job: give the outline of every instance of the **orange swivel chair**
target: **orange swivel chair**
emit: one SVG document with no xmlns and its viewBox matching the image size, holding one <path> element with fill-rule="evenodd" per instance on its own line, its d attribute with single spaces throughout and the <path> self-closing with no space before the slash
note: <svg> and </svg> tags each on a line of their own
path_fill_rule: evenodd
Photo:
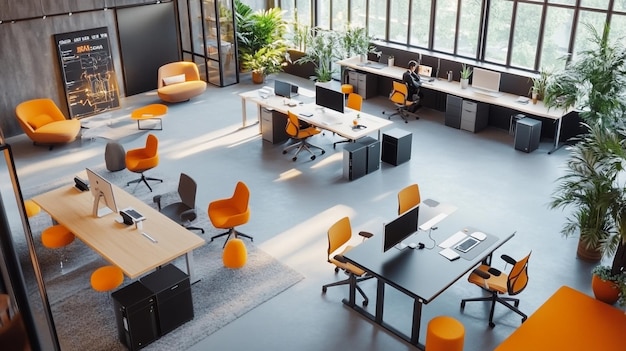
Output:
<svg viewBox="0 0 626 351">
<path fill-rule="evenodd" d="M 245 183 L 239 181 L 236 186 L 235 190 L 232 197 L 223 199 L 216 200 L 210 203 L 208 207 L 208 215 L 214 227 L 221 229 L 229 229 L 225 232 L 211 237 L 211 241 L 219 237 L 227 236 L 224 246 L 232 234 L 236 238 L 240 236 L 253 240 L 251 236 L 242 233 L 238 233 L 235 229 L 236 226 L 242 225 L 248 222 L 250 216 L 249 201 L 250 193 L 248 188 Z"/>
<path fill-rule="evenodd" d="M 421 200 L 418 184 L 412 184 L 402 189 L 398 194 L 398 216 L 404 213 L 410 209 L 420 204 Z"/>
<path fill-rule="evenodd" d="M 522 323 L 527 319 L 527 315 L 523 313 L 518 309 L 519 303 L 519 299 L 510 297 L 500 297 L 501 294 L 516 295 L 522 292 L 527 285 L 529 277 L 528 274 L 528 264 L 530 253 L 518 261 L 507 255 L 502 255 L 501 258 L 507 263 L 512 265 L 511 271 L 506 274 L 497 269 L 485 264 L 483 264 L 474 270 L 468 277 L 468 281 L 480 287 L 489 293 L 491 296 L 466 299 L 461 300 L 461 310 L 465 307 L 466 302 L 477 301 L 486 301 L 491 302 L 491 306 L 489 318 L 489 326 L 492 328 L 496 326 L 493 320 L 494 311 L 496 303 L 500 303 L 522 317 Z"/>
<path fill-rule="evenodd" d="M 134 149 L 127 151 L 125 159 L 126 167 L 129 170 L 136 173 L 141 173 L 141 178 L 130 181 L 127 184 L 143 182 L 146 184 L 150 191 L 153 191 L 148 182 L 149 181 L 154 181 L 163 182 L 162 179 L 153 178 L 144 176 L 144 172 L 157 166 L 159 162 L 158 147 L 158 139 L 153 134 L 149 134 L 146 141 L 146 147 Z"/>
<path fill-rule="evenodd" d="M 396 111 L 388 116 L 388 119 L 395 115 L 399 115 L 403 119 L 405 123 L 409 123 L 407 119 L 409 115 L 408 108 L 416 102 L 412 101 L 408 95 L 408 87 L 406 83 L 395 81 L 393 81 L 393 87 L 392 91 L 389 96 L 389 100 L 395 104 Z M 383 114 L 385 113 L 383 110 Z"/>
<path fill-rule="evenodd" d="M 293 138 L 299 141 L 288 146 L 283 150 L 283 154 L 286 154 L 290 149 L 298 148 L 292 160 L 296 161 L 299 153 L 303 150 L 307 150 L 311 155 L 311 160 L 315 160 L 316 156 L 310 148 L 315 148 L 321 150 L 321 154 L 326 153 L 323 148 L 308 143 L 306 139 L 312 136 L 320 133 L 320 130 L 313 126 L 309 126 L 305 128 L 301 128 L 299 119 L 295 114 L 290 111 L 288 113 L 288 120 L 286 126 L 286 133 Z"/>
<path fill-rule="evenodd" d="M 51 150 L 55 144 L 61 144 L 68 143 L 76 139 L 80 131 L 81 127 L 80 121 L 76 119 L 66 119 L 62 112 L 52 100 L 47 98 L 30 100 L 20 103 L 16 108 L 16 116 L 21 127 L 27 136 L 32 140 L 35 145 L 48 145 Z"/>
</svg>

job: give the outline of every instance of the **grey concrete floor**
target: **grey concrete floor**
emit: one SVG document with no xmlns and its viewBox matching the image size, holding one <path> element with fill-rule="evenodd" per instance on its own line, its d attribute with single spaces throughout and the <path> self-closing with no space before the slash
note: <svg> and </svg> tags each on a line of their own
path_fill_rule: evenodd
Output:
<svg viewBox="0 0 626 351">
<path fill-rule="evenodd" d="M 292 163 L 291 156 L 282 154 L 282 145 L 272 145 L 261 140 L 254 105 L 248 104 L 247 127 L 242 128 L 241 103 L 237 94 L 259 87 L 251 84 L 249 75 L 242 75 L 242 83 L 224 88 L 209 87 L 205 94 L 188 102 L 171 105 L 161 131 L 154 131 L 160 140 L 160 162 L 155 174 L 177 177 L 180 171 L 190 174 L 199 184 L 197 203 L 202 211 L 214 199 L 230 196 L 238 179 L 246 182 L 251 190 L 251 220 L 239 230 L 253 236 L 256 245 L 305 276 L 304 280 L 234 321 L 197 344 L 191 350 L 408 350 L 415 348 L 346 307 L 341 302 L 348 292 L 347 287 L 332 287 L 323 295 L 321 285 L 345 277 L 335 275 L 332 266 L 326 262 L 326 231 L 330 225 L 343 216 L 349 215 L 355 231 L 368 230 L 378 235 L 370 240 L 381 240 L 382 223 L 395 217 L 397 209 L 397 192 L 407 184 L 418 183 L 423 198 L 431 198 L 459 208 L 450 218 L 451 223 L 478 228 L 492 234 L 517 232 L 514 238 L 495 253 L 494 265 L 505 268 L 499 256 L 504 253 L 518 258 L 532 250 L 529 286 L 520 296 L 522 310 L 530 315 L 563 284 L 590 294 L 590 270 L 594 265 L 575 259 L 576 239 L 565 239 L 558 233 L 566 214 L 547 207 L 557 177 L 562 174 L 568 152 L 565 147 L 548 156 L 553 140 L 542 140 L 540 149 L 528 154 L 513 149 L 513 137 L 504 130 L 489 128 L 476 134 L 445 127 L 442 112 L 421 109 L 419 120 L 411 120 L 406 124 L 395 116 L 393 126 L 413 132 L 411 161 L 396 167 L 383 163 L 378 171 L 351 182 L 342 178 L 342 146 L 333 151 L 332 142 L 340 138 L 329 133 L 316 136 L 311 142 L 326 149 L 326 154 L 311 162 L 306 156 Z M 490 351 L 520 325 L 519 316 L 501 306 L 496 308 L 494 330 L 487 326 L 488 304 L 470 303 L 462 313 L 459 307 L 460 298 L 480 296 L 482 291 L 462 278 L 423 309 L 424 322 L 437 315 L 450 315 L 461 321 L 466 328 L 465 351 Z M 71 177 L 86 167 L 103 164 L 104 139 L 86 139 L 51 150 L 35 146 L 23 135 L 8 139 L 14 150 L 20 180 L 23 188 L 61 177 Z M 385 319 L 408 334 L 412 302 L 400 293 L 387 288 Z M 158 101 L 155 92 L 124 98 L 122 108 L 111 112 L 113 118 L 127 116 L 133 108 Z M 392 106 L 383 96 L 365 100 L 363 110 L 379 116 Z M 146 132 L 124 138 L 120 141 L 126 149 L 143 145 Z M 372 300 L 369 309 L 374 307 L 375 281 L 368 281 L 362 285 Z M 281 73 L 280 78 L 312 88 L 311 82 Z M 458 229 L 442 226 L 433 236 L 445 238 Z M 155 193 L 169 191 L 156 184 Z M 426 333 L 423 325 L 421 341 Z"/>
</svg>

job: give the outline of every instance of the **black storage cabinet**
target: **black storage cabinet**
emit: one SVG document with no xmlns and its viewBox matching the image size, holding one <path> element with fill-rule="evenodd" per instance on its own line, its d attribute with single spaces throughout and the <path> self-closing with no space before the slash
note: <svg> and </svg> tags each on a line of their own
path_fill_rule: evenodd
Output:
<svg viewBox="0 0 626 351">
<path fill-rule="evenodd" d="M 152 292 L 156 298 L 157 310 L 157 317 L 159 329 L 159 335 L 162 336 L 188 321 L 193 319 L 194 315 L 192 297 L 189 276 L 172 264 L 169 264 L 140 279 L 140 282 Z"/>
<path fill-rule="evenodd" d="M 349 180 L 354 180 L 360 178 L 366 174 L 367 157 L 367 146 L 359 143 L 349 143 L 344 147 L 343 152 L 343 177 Z"/>
<path fill-rule="evenodd" d="M 542 122 L 531 118 L 524 118 L 517 120 L 516 124 L 514 141 L 514 145 L 515 149 L 529 153 L 535 150 L 539 147 L 541 132 Z"/>
<path fill-rule="evenodd" d="M 137 281 L 113 293 L 112 296 L 114 303 L 115 313 L 118 330 L 119 340 L 130 350 L 137 350 L 144 347 L 158 338 L 158 334 L 156 310 L 156 301 L 153 292 Z"/>
<path fill-rule="evenodd" d="M 411 159 L 411 155 L 412 133 L 396 128 L 395 128 L 383 133 L 382 138 L 382 161 L 396 166 Z"/>
<path fill-rule="evenodd" d="M 356 142 L 366 147 L 366 175 L 379 169 L 380 165 L 381 153 L 381 147 L 380 141 L 371 137 L 363 137 Z"/>
</svg>

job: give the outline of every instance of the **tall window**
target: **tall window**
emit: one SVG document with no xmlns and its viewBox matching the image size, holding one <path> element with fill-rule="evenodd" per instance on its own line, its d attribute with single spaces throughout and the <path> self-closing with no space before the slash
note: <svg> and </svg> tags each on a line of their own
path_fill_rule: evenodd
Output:
<svg viewBox="0 0 626 351">
<path fill-rule="evenodd" d="M 349 23 L 348 10 L 348 0 L 332 0 L 332 21 L 331 25 L 332 29 L 336 30 L 340 30 L 344 29 L 347 23 Z"/>
<path fill-rule="evenodd" d="M 574 10 L 570 8 L 554 7 L 549 7 L 547 10 L 545 26 L 543 37 L 543 45 L 541 53 L 541 61 L 539 69 L 543 68 L 549 70 L 556 68 L 562 68 L 566 62 L 565 58 L 568 52 L 569 41 L 573 20 Z"/>
<path fill-rule="evenodd" d="M 316 0 L 317 5 L 316 26 L 326 29 L 330 29 L 330 18 L 331 14 L 330 11 L 331 7 L 330 4 L 330 0 Z"/>
<path fill-rule="evenodd" d="M 436 1 L 436 10 L 434 40 L 433 48 L 436 50 L 453 54 L 456 29 L 456 19 L 458 10 L 456 1 Z"/>
<path fill-rule="evenodd" d="M 472 57 L 476 57 L 480 30 L 480 26 L 482 2 L 481 0 L 465 0 L 467 1 L 462 1 L 461 8 L 459 25 L 457 37 L 458 37 L 457 52 L 458 55 Z"/>
<path fill-rule="evenodd" d="M 386 39 L 386 30 L 387 12 L 386 1 L 378 0 L 370 0 L 369 3 L 369 11 L 368 15 L 369 21 L 368 30 L 368 34 L 373 37 L 382 39 Z"/>
<path fill-rule="evenodd" d="M 536 55 L 539 36 L 539 29 L 541 21 L 542 6 L 540 5 L 525 3 L 517 3 L 517 12 L 515 18 L 515 26 L 513 34 L 513 39 L 510 64 L 513 66 L 522 68 L 533 69 Z"/>
<path fill-rule="evenodd" d="M 366 5 L 366 0 L 351 0 L 350 5 L 351 3 L 350 10 L 351 25 L 357 27 L 366 27 L 366 12 L 367 14 Z"/>
<path fill-rule="evenodd" d="M 406 43 L 408 38 L 408 31 L 409 25 L 408 21 L 409 9 L 409 2 L 405 0 L 390 0 L 389 27 L 389 41 L 402 43 Z"/>
<path fill-rule="evenodd" d="M 409 41 L 410 45 L 427 48 L 429 44 L 429 35 L 430 29 L 432 0 L 414 0 L 412 4 L 411 13 L 411 29 Z"/>
<path fill-rule="evenodd" d="M 510 34 L 513 8 L 513 2 L 504 0 L 492 0 L 490 4 L 489 13 L 490 14 L 486 36 L 485 60 L 491 62 L 499 63 L 503 64 L 506 63 L 509 46 L 509 38 Z"/>
<path fill-rule="evenodd" d="M 589 39 L 593 36 L 588 26 L 592 26 L 597 31 L 599 35 L 602 35 L 606 18 L 606 14 L 602 12 L 588 11 L 580 11 L 578 21 L 578 25 L 576 29 L 576 40 L 573 53 L 574 58 L 576 57 L 576 53 L 590 49 L 593 45 Z"/>
</svg>

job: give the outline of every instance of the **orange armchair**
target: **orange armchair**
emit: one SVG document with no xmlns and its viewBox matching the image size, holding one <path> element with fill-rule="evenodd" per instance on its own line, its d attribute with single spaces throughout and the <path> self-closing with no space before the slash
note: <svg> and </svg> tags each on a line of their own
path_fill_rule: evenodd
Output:
<svg viewBox="0 0 626 351">
<path fill-rule="evenodd" d="M 81 127 L 80 121 L 75 119 L 66 119 L 53 100 L 46 98 L 41 99 L 34 99 L 20 103 L 16 108 L 16 116 L 21 127 L 28 137 L 33 141 L 35 145 L 41 144 L 50 146 L 50 150 L 56 144 L 68 143 L 76 139 L 80 131 Z"/>
<path fill-rule="evenodd" d="M 206 89 L 206 82 L 200 79 L 199 72 L 196 63 L 185 61 L 180 61 L 167 64 L 160 67 L 158 71 L 158 85 L 157 94 L 161 100 L 172 103 L 186 101 L 194 97 L 203 93 Z"/>
<path fill-rule="evenodd" d="M 232 197 L 223 199 L 216 200 L 210 203 L 208 207 L 208 215 L 214 227 L 221 229 L 229 229 L 225 232 L 211 237 L 211 241 L 219 237 L 227 236 L 224 246 L 232 234 L 236 238 L 240 236 L 253 240 L 251 236 L 242 233 L 238 233 L 235 229 L 236 226 L 242 225 L 248 222 L 250 216 L 249 201 L 250 192 L 245 183 L 239 181 L 236 186 L 235 190 Z"/>
<path fill-rule="evenodd" d="M 129 170 L 136 173 L 141 173 L 141 178 L 127 182 L 127 186 L 134 183 L 144 182 L 148 187 L 152 191 L 148 181 L 154 181 L 163 182 L 162 179 L 153 178 L 144 176 L 144 172 L 157 166 L 159 162 L 158 147 L 158 138 L 152 134 L 149 134 L 146 141 L 146 147 L 134 149 L 127 151 L 125 159 L 126 167 Z"/>
</svg>

